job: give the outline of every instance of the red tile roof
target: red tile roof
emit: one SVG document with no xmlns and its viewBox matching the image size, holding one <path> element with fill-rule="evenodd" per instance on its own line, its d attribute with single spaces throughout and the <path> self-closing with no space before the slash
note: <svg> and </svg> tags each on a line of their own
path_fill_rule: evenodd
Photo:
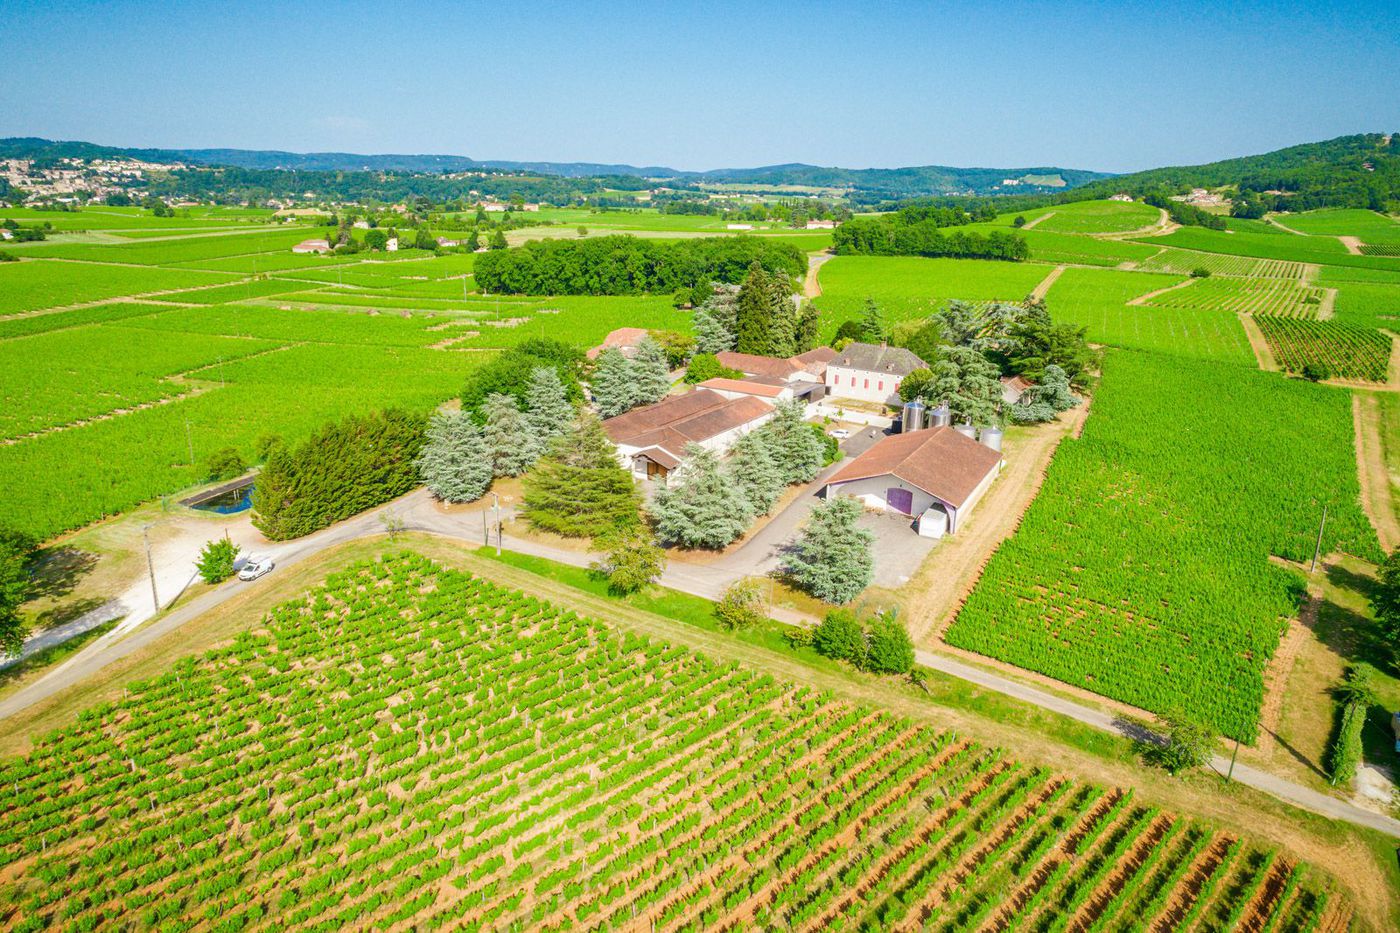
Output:
<svg viewBox="0 0 1400 933">
<path fill-rule="evenodd" d="M 785 379 L 802 370 L 801 366 L 791 358 L 777 358 L 722 350 L 716 357 L 721 366 L 748 374 L 764 375 Z"/>
<path fill-rule="evenodd" d="M 615 348 L 619 349 L 636 346 L 648 333 L 647 329 L 632 327 L 617 328 L 605 336 L 601 344 L 588 350 L 586 355 L 590 359 L 595 359 L 605 348 Z"/>
<path fill-rule="evenodd" d="M 688 443 L 699 443 L 761 418 L 773 410 L 773 406 L 759 398 L 744 396 L 730 400 L 706 388 L 682 395 L 669 397 L 662 401 L 604 421 L 602 425 L 614 443 L 635 447 L 660 446 L 679 456 Z"/>
<path fill-rule="evenodd" d="M 700 388 L 731 391 L 768 398 L 776 398 L 785 390 L 786 384 L 778 380 L 742 379 L 736 379 L 717 377 L 699 383 Z M 777 385 L 771 384 L 777 381 Z"/>
<path fill-rule="evenodd" d="M 956 507 L 961 507 L 973 492 L 1000 463 L 1002 455 L 947 426 L 886 437 L 847 464 L 828 481 L 829 486 L 885 475 L 895 476 Z"/>
</svg>

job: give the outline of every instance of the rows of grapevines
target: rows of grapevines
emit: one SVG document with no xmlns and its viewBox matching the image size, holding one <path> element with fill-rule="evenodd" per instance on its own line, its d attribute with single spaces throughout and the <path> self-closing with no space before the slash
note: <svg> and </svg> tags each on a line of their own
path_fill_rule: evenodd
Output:
<svg viewBox="0 0 1400 933">
<path fill-rule="evenodd" d="M 1310 364 L 1322 365 L 1333 377 L 1376 382 L 1387 382 L 1392 339 L 1374 329 L 1334 320 L 1319 321 L 1258 315 L 1255 320 L 1280 366 L 1288 372 L 1299 373 Z"/>
<path fill-rule="evenodd" d="M 29 757 L 0 763 L 1 925 L 8 929 L 591 929 L 940 927 L 971 930 L 1001 913 L 1008 889 L 1026 893 L 1012 912 L 1053 925 L 1059 916 L 1126 917 L 1112 868 L 1125 859 L 1163 875 L 1160 900 L 1136 905 L 1143 921 L 1164 913 L 1185 882 L 1170 870 L 1183 847 L 1150 857 L 1176 838 L 1221 838 L 1205 827 L 1137 806 L 1130 797 L 1026 767 L 959 737 L 600 626 L 575 614 L 408 554 L 353 566 L 305 597 L 272 610 L 259 629 L 81 716 L 77 725 L 39 741 Z M 1209 899 L 1210 915 L 1265 922 L 1244 884 Z M 1326 882 L 1308 877 L 1295 886 L 1304 896 L 1329 896 Z"/>
</svg>

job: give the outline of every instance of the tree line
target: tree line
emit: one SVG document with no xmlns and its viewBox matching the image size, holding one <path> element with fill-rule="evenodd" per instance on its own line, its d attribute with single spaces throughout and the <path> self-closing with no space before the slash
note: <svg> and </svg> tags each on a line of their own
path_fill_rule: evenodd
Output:
<svg viewBox="0 0 1400 933">
<path fill-rule="evenodd" d="M 992 231 L 985 234 L 971 231 L 944 232 L 935 218 L 906 222 L 895 216 L 854 218 L 836 229 L 833 236 L 834 251 L 839 255 L 872 255 L 970 258 L 1012 261 L 1022 261 L 1030 257 L 1030 249 L 1024 237 L 1008 231 Z"/>
<path fill-rule="evenodd" d="M 537 295 L 624 295 L 673 292 L 705 286 L 714 281 L 732 283 L 742 280 L 754 263 L 770 272 L 798 276 L 805 272 L 805 255 L 793 245 L 755 237 L 713 237 L 667 243 L 621 235 L 586 239 L 533 241 L 517 249 L 495 251 L 479 256 L 474 267 L 475 280 L 484 292 Z"/>
</svg>

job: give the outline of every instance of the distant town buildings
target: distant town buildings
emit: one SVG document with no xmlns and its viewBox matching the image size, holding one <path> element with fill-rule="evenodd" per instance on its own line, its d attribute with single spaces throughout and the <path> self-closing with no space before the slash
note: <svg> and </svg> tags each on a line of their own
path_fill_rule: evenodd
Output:
<svg viewBox="0 0 1400 933">
<path fill-rule="evenodd" d="M 1109 197 L 1109 200 L 1120 202 L 1132 202 L 1133 200 L 1132 196 L 1128 194 L 1120 192 L 1114 194 Z"/>
</svg>

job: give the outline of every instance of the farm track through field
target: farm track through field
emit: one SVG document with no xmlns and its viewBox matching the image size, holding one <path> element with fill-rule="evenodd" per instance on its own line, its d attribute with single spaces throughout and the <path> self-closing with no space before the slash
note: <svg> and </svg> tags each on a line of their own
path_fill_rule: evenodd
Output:
<svg viewBox="0 0 1400 933">
<path fill-rule="evenodd" d="M 1343 236 L 1336 237 L 1347 249 L 1348 253 L 1352 255 L 1363 255 L 1362 246 L 1362 242 L 1359 237 L 1351 236 Z"/>
<path fill-rule="evenodd" d="M 820 270 L 825 263 L 834 258 L 834 254 L 825 251 L 809 256 L 807 271 L 803 286 L 803 295 L 807 298 L 812 299 L 820 297 L 822 293 L 819 276 Z"/>
<path fill-rule="evenodd" d="M 1055 215 L 1056 211 L 1050 211 L 1025 223 L 1020 229 L 1025 230 L 1031 229 L 1042 222 Z"/>
<path fill-rule="evenodd" d="M 1382 549 L 1388 554 L 1400 545 L 1400 520 L 1397 519 L 1392 486 L 1382 441 L 1383 420 L 1381 414 L 1379 400 L 1373 393 L 1352 392 L 1352 401 L 1356 456 L 1362 508 L 1377 533 Z"/>
<path fill-rule="evenodd" d="M 1280 368 L 1268 343 L 1253 316 L 1244 312 L 1237 312 L 1237 316 L 1243 328 L 1261 370 L 1268 371 L 1279 371 Z"/>
<path fill-rule="evenodd" d="M 1256 751 L 1267 758 L 1272 755 L 1278 738 L 1277 734 L 1288 684 L 1295 663 L 1316 624 L 1320 595 L 1310 580 L 1296 619 L 1289 619 L 1287 628 L 1263 673 L 1264 697 L 1260 710 Z"/>
<path fill-rule="evenodd" d="M 1032 291 L 1030 297 L 1035 300 L 1043 300 L 1050 289 L 1063 273 L 1067 267 L 1065 264 L 1060 264 L 1050 271 L 1035 287 Z"/>
<path fill-rule="evenodd" d="M 1143 306 L 1152 299 L 1166 293 L 1185 288 L 1194 284 L 1201 280 L 1192 278 L 1189 278 L 1184 281 L 1159 289 L 1144 294 L 1131 299 L 1126 304 L 1130 306 Z"/>
</svg>

